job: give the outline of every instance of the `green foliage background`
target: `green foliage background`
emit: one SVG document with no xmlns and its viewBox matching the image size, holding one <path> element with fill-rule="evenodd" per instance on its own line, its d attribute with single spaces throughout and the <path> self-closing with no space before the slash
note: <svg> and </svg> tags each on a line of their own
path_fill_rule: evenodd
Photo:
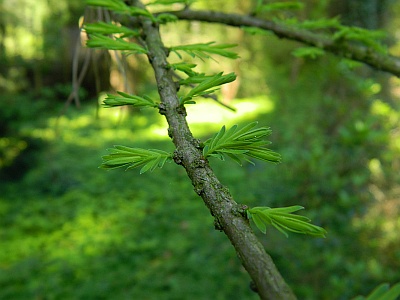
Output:
<svg viewBox="0 0 400 300">
<path fill-rule="evenodd" d="M 66 69 L 70 66 L 65 54 L 64 41 L 56 38 L 59 29 L 75 24 L 83 8 L 80 1 L 57 1 L 52 4 L 53 12 L 42 8 L 43 24 L 51 21 L 54 27 L 29 26 L 24 18 L 2 32 L 3 55 L 1 59 L 0 164 L 0 299 L 258 299 L 247 287 L 250 279 L 241 266 L 233 249 L 223 234 L 214 230 L 212 217 L 194 192 L 183 170 L 174 164 L 166 164 L 163 169 L 141 175 L 136 171 L 105 171 L 98 169 L 106 149 L 118 144 L 137 147 L 173 150 L 172 143 L 168 140 L 165 121 L 150 109 L 97 109 L 99 101 L 87 85 L 82 88 L 83 108 L 70 107 L 66 113 L 59 116 L 69 91 L 69 76 L 58 78 L 58 82 L 46 83 L 56 60 Z M 399 227 L 400 175 L 399 112 L 398 80 L 360 68 L 353 70 L 344 62 L 329 55 L 314 60 L 292 57 L 291 52 L 299 45 L 269 36 L 254 36 L 220 26 L 173 24 L 164 29 L 168 45 L 210 42 L 210 32 L 215 33 L 214 39 L 222 43 L 239 43 L 241 85 L 238 96 L 231 104 L 239 109 L 236 115 L 209 100 L 200 100 L 188 108 L 189 120 L 197 137 L 205 140 L 222 127 L 257 120 L 264 126 L 272 126 L 272 149 L 282 154 L 284 162 L 278 166 L 261 163 L 239 167 L 233 162 L 211 161 L 217 173 L 238 202 L 254 206 L 285 206 L 298 204 L 306 207 L 305 215 L 328 230 L 327 239 L 312 239 L 291 234 L 288 240 L 272 228 L 259 237 L 300 299 L 348 299 L 359 294 L 366 294 L 383 281 L 393 283 L 399 280 L 400 258 Z M 39 34 L 44 42 L 28 53 L 16 51 L 7 41 L 12 36 L 24 44 L 29 34 Z M 197 63 L 210 71 L 230 71 L 236 68 L 223 59 L 218 62 Z M 217 8 L 242 10 L 240 2 L 214 2 Z M 25 7 L 46 7 L 46 1 L 20 1 Z M 307 6 L 309 17 L 322 14 L 323 6 Z M 152 96 L 154 83 L 147 83 L 137 90 Z M 9 1 L 1 1 L 6 16 L 10 17 Z M 149 71 L 135 69 L 144 79 Z M 205 1 L 199 1 L 198 7 L 206 6 Z M 29 28 L 37 28 L 37 32 L 29 33 Z"/>
</svg>

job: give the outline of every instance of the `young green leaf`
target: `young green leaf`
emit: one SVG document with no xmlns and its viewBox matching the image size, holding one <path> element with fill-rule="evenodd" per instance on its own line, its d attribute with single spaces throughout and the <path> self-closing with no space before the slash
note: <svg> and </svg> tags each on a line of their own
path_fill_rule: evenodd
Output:
<svg viewBox="0 0 400 300">
<path fill-rule="evenodd" d="M 152 100 L 152 99 L 147 96 L 142 97 L 128 94 L 123 92 L 118 91 L 119 96 L 117 95 L 107 94 L 107 96 L 103 102 L 105 107 L 110 108 L 108 107 L 113 107 L 126 105 L 130 105 L 140 107 L 154 107 L 154 108 L 158 107 L 158 104 Z"/>
<path fill-rule="evenodd" d="M 233 126 L 227 131 L 224 125 L 219 132 L 211 138 L 204 142 L 203 155 L 206 157 L 213 156 L 223 160 L 225 155 L 231 158 L 239 164 L 241 165 L 241 159 L 243 159 L 250 162 L 247 157 L 254 158 L 264 161 L 277 163 L 281 161 L 281 156 L 277 153 L 265 147 L 267 145 L 271 143 L 263 139 L 272 133 L 270 129 L 266 127 L 254 128 L 257 126 L 257 122 L 253 122 L 240 128 L 236 125 Z"/>
<path fill-rule="evenodd" d="M 253 158 L 266 162 L 272 162 L 277 163 L 281 161 L 281 155 L 269 149 L 267 149 L 263 147 L 249 147 L 247 152 L 244 154 L 246 155 Z"/>
<path fill-rule="evenodd" d="M 217 78 L 219 78 L 222 73 L 215 75 L 207 75 L 204 73 L 198 73 L 193 70 L 196 66 L 196 64 L 181 62 L 182 63 L 177 63 L 169 65 L 171 69 L 180 71 L 186 74 L 188 77 L 184 79 L 179 80 L 179 84 L 182 85 L 190 85 L 199 84 L 207 80 L 211 79 L 212 81 L 216 79 Z M 234 78 L 231 72 L 231 74 L 224 75 L 230 80 Z"/>
<path fill-rule="evenodd" d="M 197 74 L 196 72 L 192 70 L 192 69 L 196 67 L 196 64 L 187 63 L 183 62 L 178 63 L 172 64 L 171 64 L 168 66 L 174 70 L 177 70 L 185 73 L 185 74 L 189 76 L 193 76 Z"/>
<path fill-rule="evenodd" d="M 202 82 L 192 89 L 191 89 L 189 93 L 185 96 L 181 98 L 181 104 L 187 104 L 191 101 L 193 97 L 201 96 L 206 94 L 210 94 L 218 89 L 220 85 L 228 83 L 233 81 L 236 79 L 236 75 L 234 73 L 230 73 L 222 76 L 222 72 L 210 77 L 209 77 L 202 81 Z"/>
<path fill-rule="evenodd" d="M 102 35 L 98 34 L 92 34 L 87 42 L 87 46 L 90 48 L 102 48 L 110 50 L 122 50 L 135 53 L 143 53 L 141 54 L 147 53 L 147 50 L 137 44 L 126 41 L 121 38 L 118 38 L 114 39 L 107 36 Z"/>
<path fill-rule="evenodd" d="M 130 6 L 124 3 L 124 1 L 120 0 L 86 0 L 86 4 L 92 6 L 99 6 L 113 11 L 117 13 L 126 14 L 133 16 L 142 16 L 150 18 L 154 23 L 157 19 L 149 12 L 145 9 L 139 8 L 135 6 Z"/>
<path fill-rule="evenodd" d="M 253 215 L 250 214 L 251 217 L 257 227 L 262 233 L 266 234 L 267 223 L 262 220 L 257 214 L 253 214 Z"/>
<path fill-rule="evenodd" d="M 160 24 L 165 24 L 178 21 L 180 19 L 174 15 L 170 13 L 160 13 L 156 18 L 156 22 Z"/>
<path fill-rule="evenodd" d="M 399 298 L 400 294 L 400 283 L 398 283 L 393 286 L 380 298 L 378 299 L 383 300 L 395 300 Z M 368 300 L 374 300 L 379 298 L 368 298 Z"/>
<path fill-rule="evenodd" d="M 337 32 L 333 36 L 334 41 L 339 41 L 339 42 L 343 40 L 359 42 L 369 47 L 370 47 L 376 51 L 386 54 L 387 50 L 385 46 L 378 41 L 386 37 L 386 33 L 382 31 L 376 30 L 370 30 L 362 28 L 357 27 L 341 26 Z"/>
<path fill-rule="evenodd" d="M 140 34 L 137 30 L 134 30 L 124 26 L 119 26 L 115 24 L 108 23 L 102 22 L 98 22 L 96 23 L 92 23 L 84 25 L 84 28 L 88 34 L 100 34 L 105 35 L 118 34 L 122 34 L 121 38 L 122 37 L 126 37 L 137 36 Z"/>
<path fill-rule="evenodd" d="M 313 59 L 314 59 L 325 54 L 325 51 L 322 49 L 315 47 L 301 47 L 296 49 L 291 53 L 296 57 L 309 57 Z"/>
<path fill-rule="evenodd" d="M 316 20 L 306 20 L 302 22 L 297 24 L 299 26 L 298 27 L 311 30 L 327 29 L 332 28 L 339 28 L 341 25 L 338 17 L 334 17 L 329 19 L 323 18 Z"/>
<path fill-rule="evenodd" d="M 369 294 L 367 299 L 370 300 L 375 299 L 377 300 L 382 298 L 387 291 L 389 291 L 390 285 L 386 283 L 383 283 L 377 287 Z"/>
<path fill-rule="evenodd" d="M 126 170 L 138 167 L 141 167 L 140 174 L 141 174 L 147 171 L 152 171 L 157 168 L 162 168 L 166 162 L 172 160 L 172 154 L 161 150 L 155 149 L 149 149 L 149 150 L 138 148 L 133 148 L 117 145 L 113 148 L 109 149 L 108 148 L 109 154 L 102 157 L 103 162 L 100 168 L 107 169 L 113 169 L 121 167 L 126 167 Z"/>
<path fill-rule="evenodd" d="M 395 285 L 390 288 L 390 285 L 386 283 L 383 283 L 378 286 L 367 296 L 366 297 L 362 296 L 358 296 L 352 299 L 353 300 L 395 300 L 399 298 L 400 294 L 400 283 L 395 284 Z"/>
<path fill-rule="evenodd" d="M 211 78 L 215 76 L 211 75 L 206 75 L 203 73 L 197 73 L 190 76 L 189 76 L 185 79 L 183 79 L 179 80 L 179 84 L 182 85 L 188 85 L 199 84 L 206 80 L 210 79 Z"/>
<path fill-rule="evenodd" d="M 262 4 L 257 6 L 256 13 L 265 12 L 277 11 L 288 10 L 296 10 L 301 9 L 304 7 L 304 3 L 297 1 L 296 2 L 292 1 L 288 1 L 284 2 L 279 2 L 267 4 Z"/>
<path fill-rule="evenodd" d="M 121 0 L 86 0 L 86 4 L 92 6 L 98 6 L 103 7 L 110 10 L 121 13 L 129 13 L 130 10 L 128 6 Z"/>
<path fill-rule="evenodd" d="M 150 12 L 145 9 L 142 9 L 135 6 L 129 6 L 129 12 L 131 16 L 141 16 L 146 17 L 150 19 L 154 22 L 157 22 L 157 20 Z"/>
<path fill-rule="evenodd" d="M 183 58 L 182 57 L 179 52 L 182 51 L 188 54 L 192 57 L 198 57 L 202 59 L 206 59 L 211 58 L 207 53 L 212 54 L 223 56 L 228 58 L 235 59 L 239 57 L 237 53 L 230 51 L 226 50 L 227 48 L 231 48 L 236 46 L 236 44 L 220 44 L 214 46 L 215 42 L 210 42 L 208 43 L 202 43 L 186 45 L 182 45 L 170 47 L 170 51 L 174 52 L 179 58 Z"/>
<path fill-rule="evenodd" d="M 195 2 L 197 0 L 156 0 L 146 5 L 153 5 L 157 4 L 162 5 L 168 5 L 177 4 L 182 3 L 180 4 L 190 5 L 190 4 Z"/>
<path fill-rule="evenodd" d="M 272 32 L 268 30 L 261 29 L 257 27 L 241 26 L 241 29 L 246 32 L 251 34 L 252 35 L 257 35 L 255 34 L 262 35 L 273 35 L 273 32 Z"/>
<path fill-rule="evenodd" d="M 291 214 L 304 208 L 301 206 L 291 206 L 289 207 L 276 208 L 264 207 L 257 207 L 251 208 L 247 210 L 247 215 L 249 219 L 253 219 L 257 227 L 264 233 L 266 225 L 271 225 L 273 226 L 287 237 L 288 237 L 287 231 L 296 233 L 309 235 L 317 237 L 325 237 L 327 231 L 321 227 L 311 224 L 311 220 L 304 216 L 297 215 Z"/>
</svg>

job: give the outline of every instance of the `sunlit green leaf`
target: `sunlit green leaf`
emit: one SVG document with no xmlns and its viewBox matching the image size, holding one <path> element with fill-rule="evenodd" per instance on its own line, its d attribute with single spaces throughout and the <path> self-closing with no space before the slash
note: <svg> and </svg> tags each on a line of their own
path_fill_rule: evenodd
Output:
<svg viewBox="0 0 400 300">
<path fill-rule="evenodd" d="M 182 85 L 188 85 L 199 84 L 208 79 L 214 77 L 213 75 L 206 75 L 203 73 L 198 73 L 187 77 L 186 79 L 179 80 L 179 84 Z"/>
<path fill-rule="evenodd" d="M 211 58 L 209 54 L 214 54 L 233 59 L 235 59 L 239 57 L 237 53 L 231 51 L 225 50 L 236 46 L 236 44 L 215 44 L 215 42 L 210 42 L 208 43 L 200 43 L 196 44 L 184 45 L 174 46 L 169 48 L 171 51 L 177 54 L 179 58 L 183 58 L 178 52 L 184 52 L 188 54 L 192 57 L 198 57 L 202 59 L 206 59 Z"/>
<path fill-rule="evenodd" d="M 266 222 L 263 222 L 259 216 L 260 215 L 255 214 L 253 216 L 252 214 L 252 219 L 257 227 L 262 233 L 266 234 Z"/>
<path fill-rule="evenodd" d="M 124 1 L 120 0 L 86 0 L 86 4 L 92 6 L 98 6 L 103 7 L 107 9 L 112 10 L 116 12 L 129 13 L 130 9 L 129 6 L 124 3 Z"/>
<path fill-rule="evenodd" d="M 264 233 L 264 226 L 271 225 L 286 236 L 288 236 L 287 232 L 292 232 L 296 233 L 309 235 L 317 237 L 325 237 L 327 231 L 321 227 L 314 225 L 310 223 L 311 221 L 307 217 L 293 214 L 292 213 L 304 208 L 300 206 L 291 206 L 289 207 L 276 208 L 264 207 L 256 207 L 248 209 L 247 214 L 254 220 L 257 227 Z M 265 223 L 261 226 L 260 222 Z"/>
<path fill-rule="evenodd" d="M 206 157 L 211 156 L 223 158 L 225 154 L 241 165 L 241 160 L 243 159 L 249 162 L 248 157 L 258 159 L 264 161 L 277 163 L 281 161 L 281 156 L 277 153 L 265 147 L 267 145 L 271 142 L 262 139 L 271 134 L 271 130 L 266 127 L 255 128 L 258 122 L 254 122 L 239 128 L 236 124 L 229 129 L 227 131 L 224 125 L 219 132 L 211 138 L 204 142 L 203 155 Z"/>
<path fill-rule="evenodd" d="M 397 284 L 391 287 L 389 291 L 388 291 L 378 299 L 382 300 L 395 300 L 399 298 L 400 294 L 400 283 L 397 283 Z M 375 298 L 367 298 L 367 300 L 374 300 L 379 298 L 377 297 Z"/>
<path fill-rule="evenodd" d="M 154 4 L 161 5 L 167 5 L 178 4 L 182 4 L 189 5 L 193 3 L 198 0 L 158 0 L 151 2 L 146 5 L 156 5 Z"/>
<path fill-rule="evenodd" d="M 345 26 L 341 26 L 340 29 L 335 32 L 333 36 L 334 41 L 339 42 L 343 40 L 359 42 L 377 51 L 385 54 L 387 51 L 387 47 L 378 41 L 384 39 L 387 35 L 385 32 L 377 30 L 370 30 L 358 27 Z"/>
<path fill-rule="evenodd" d="M 186 104 L 194 97 L 200 96 L 212 93 L 218 89 L 220 85 L 228 83 L 233 81 L 236 79 L 236 75 L 234 73 L 230 73 L 222 76 L 222 72 L 210 77 L 208 77 L 205 79 L 195 87 L 190 90 L 186 95 L 181 98 L 181 104 Z"/>
<path fill-rule="evenodd" d="M 187 75 L 190 76 L 198 74 L 192 70 L 192 69 L 196 67 L 196 64 L 181 62 L 179 63 L 171 64 L 168 66 L 174 70 L 177 70 L 183 72 Z"/>
<path fill-rule="evenodd" d="M 334 17 L 336 18 L 331 18 L 329 19 L 323 18 L 316 20 L 306 20 L 300 23 L 298 23 L 298 27 L 311 30 L 321 29 L 336 28 L 340 27 L 341 26 L 340 21 L 338 17 Z"/>
<path fill-rule="evenodd" d="M 92 34 L 87 42 L 87 46 L 91 48 L 101 48 L 111 50 L 121 50 L 136 53 L 147 53 L 147 50 L 135 43 L 129 42 L 121 38 L 118 38 L 114 39 L 107 36 L 102 35 L 98 34 Z"/>
<path fill-rule="evenodd" d="M 367 296 L 366 297 L 362 296 L 358 296 L 352 299 L 353 300 L 395 300 L 399 299 L 400 293 L 400 283 L 395 284 L 395 285 L 390 288 L 390 285 L 387 283 L 383 283 L 378 286 Z"/>
<path fill-rule="evenodd" d="M 107 169 L 113 169 L 121 167 L 126 167 L 126 170 L 137 167 L 141 167 L 140 174 L 141 174 L 147 171 L 153 171 L 156 167 L 162 168 L 166 162 L 172 160 L 172 154 L 161 150 L 155 149 L 149 149 L 149 150 L 138 148 L 134 148 L 118 145 L 108 150 L 109 154 L 102 157 L 103 162 L 100 168 Z"/>
<path fill-rule="evenodd" d="M 170 23 L 171 22 L 175 22 L 179 20 L 178 17 L 172 14 L 168 13 L 160 13 L 156 18 L 156 22 L 162 24 Z"/>
<path fill-rule="evenodd" d="M 101 34 L 105 35 L 116 34 L 123 34 L 122 37 L 137 36 L 139 35 L 139 31 L 131 29 L 127 27 L 109 23 L 102 22 L 99 22 L 95 23 L 91 23 L 84 25 L 84 28 L 88 34 Z"/>
<path fill-rule="evenodd" d="M 123 92 L 118 91 L 118 95 L 107 94 L 107 96 L 103 102 L 104 102 L 104 107 L 113 107 L 126 105 L 130 105 L 140 107 L 154 107 L 154 108 L 158 107 L 158 104 L 152 100 L 152 99 L 147 96 L 142 97 L 125 93 Z"/>
<path fill-rule="evenodd" d="M 246 32 L 251 34 L 252 35 L 273 35 L 273 32 L 256 27 L 254 27 L 242 26 L 241 29 Z"/>
<path fill-rule="evenodd" d="M 367 297 L 368 300 L 375 300 L 382 299 L 383 296 L 389 291 L 390 285 L 386 283 L 383 283 L 374 289 Z M 361 297 L 364 299 L 365 299 L 365 297 Z"/>
<path fill-rule="evenodd" d="M 319 56 L 323 56 L 325 53 L 326 52 L 322 49 L 315 47 L 301 47 L 299 48 L 298 48 L 293 51 L 292 52 L 293 55 L 297 57 L 309 57 L 313 59 L 317 58 Z"/>
<path fill-rule="evenodd" d="M 121 0 L 86 0 L 86 4 L 92 6 L 97 6 L 114 11 L 114 12 L 122 14 L 127 14 L 131 16 L 141 16 L 146 17 L 150 19 L 155 22 L 157 20 L 156 19 L 150 12 L 145 9 L 139 8 L 140 7 L 125 4 L 125 2 Z"/>
<path fill-rule="evenodd" d="M 265 12 L 279 11 L 286 10 L 296 10 L 301 9 L 304 7 L 304 3 L 297 1 L 287 1 L 285 2 L 277 2 L 266 4 L 259 3 L 259 4 L 256 9 L 256 13 Z"/>
</svg>

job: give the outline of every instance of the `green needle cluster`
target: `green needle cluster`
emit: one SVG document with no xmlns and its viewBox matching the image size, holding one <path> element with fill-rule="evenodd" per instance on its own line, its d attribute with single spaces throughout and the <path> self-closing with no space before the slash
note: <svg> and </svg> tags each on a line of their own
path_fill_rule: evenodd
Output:
<svg viewBox="0 0 400 300">
<path fill-rule="evenodd" d="M 292 214 L 292 213 L 305 208 L 301 206 L 297 205 L 296 206 L 284 207 L 279 208 L 261 207 L 256 207 L 248 209 L 247 212 L 248 218 L 253 220 L 258 229 L 265 234 L 267 225 L 271 225 L 273 226 L 287 237 L 288 237 L 287 231 L 296 233 L 309 235 L 317 237 L 325 237 L 327 231 L 321 227 L 311 224 L 311 220 L 305 216 L 297 215 Z"/>
<path fill-rule="evenodd" d="M 116 38 L 114 39 L 104 35 L 98 34 L 92 34 L 91 33 L 90 38 L 87 42 L 87 46 L 90 48 L 101 48 L 111 50 L 118 50 L 127 51 L 135 53 L 140 53 L 144 54 L 148 51 L 144 48 L 135 43 L 130 42 L 125 40 L 121 38 Z"/>
<path fill-rule="evenodd" d="M 87 5 L 93 6 L 97 6 L 105 8 L 113 11 L 117 13 L 130 15 L 131 16 L 141 16 L 149 18 L 153 21 L 155 22 L 156 20 L 154 16 L 148 11 L 146 9 L 142 9 L 135 6 L 130 6 L 124 3 L 124 1 L 120 0 L 86 0 Z"/>
<path fill-rule="evenodd" d="M 202 59 L 208 59 L 212 57 L 208 54 L 213 54 L 233 59 L 235 59 L 239 57 L 237 53 L 231 51 L 225 50 L 236 46 L 236 44 L 215 44 L 215 42 L 210 42 L 208 43 L 201 43 L 185 45 L 181 45 L 170 47 L 169 50 L 177 54 L 178 58 L 182 58 L 179 52 L 181 51 L 186 53 L 193 57 L 198 57 Z"/>
<path fill-rule="evenodd" d="M 219 89 L 219 86 L 233 81 L 236 79 L 236 75 L 234 73 L 230 73 L 225 75 L 221 72 L 213 76 L 205 76 L 201 74 L 193 76 L 192 77 L 196 79 L 191 81 L 196 82 L 201 82 L 197 86 L 193 88 L 184 96 L 180 100 L 181 104 L 192 104 L 196 103 L 191 99 L 194 97 L 200 96 L 212 93 Z M 188 80 L 191 78 L 190 76 Z"/>
<path fill-rule="evenodd" d="M 149 170 L 152 171 L 157 168 L 162 168 L 166 162 L 172 160 L 172 155 L 169 153 L 161 150 L 155 149 L 149 149 L 149 150 L 138 148 L 133 148 L 117 145 L 113 148 L 107 150 L 111 153 L 102 157 L 103 162 L 100 168 L 107 169 L 113 169 L 121 167 L 126 167 L 126 171 L 127 170 L 138 167 L 142 167 L 140 171 L 140 174 L 144 173 Z"/>
<path fill-rule="evenodd" d="M 88 33 L 93 34 L 111 35 L 112 34 L 122 34 L 121 38 L 122 37 L 124 37 L 139 36 L 140 34 L 138 30 L 131 29 L 125 26 L 120 26 L 115 24 L 102 22 L 98 22 L 96 23 L 92 23 L 84 25 L 84 28 Z"/>
<path fill-rule="evenodd" d="M 264 161 L 278 163 L 281 161 L 281 155 L 265 147 L 267 145 L 271 142 L 262 139 L 271 134 L 271 130 L 266 127 L 254 128 L 257 126 L 258 122 L 253 122 L 240 128 L 236 124 L 227 131 L 224 125 L 220 131 L 211 138 L 204 142 L 203 154 L 205 158 L 211 156 L 224 160 L 224 156 L 228 156 L 242 166 L 241 158 L 253 164 L 247 157 L 255 158 Z"/>
<path fill-rule="evenodd" d="M 159 105 L 146 95 L 142 97 L 125 93 L 120 91 L 118 91 L 118 95 L 107 94 L 107 96 L 103 102 L 106 108 L 126 105 L 130 105 L 138 107 L 151 107 L 155 108 Z"/>
</svg>

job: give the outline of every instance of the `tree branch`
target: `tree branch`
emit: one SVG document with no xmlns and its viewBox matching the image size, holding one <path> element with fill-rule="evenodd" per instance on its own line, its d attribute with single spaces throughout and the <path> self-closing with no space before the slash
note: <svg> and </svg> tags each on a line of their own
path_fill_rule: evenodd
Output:
<svg viewBox="0 0 400 300">
<path fill-rule="evenodd" d="M 160 113 L 166 116 L 169 126 L 168 133 L 176 147 L 174 158 L 175 162 L 183 166 L 192 182 L 195 192 L 200 195 L 214 217 L 219 229 L 223 230 L 233 245 L 243 265 L 251 277 L 259 294 L 262 299 L 296 299 L 290 288 L 285 282 L 268 254 L 253 232 L 247 219 L 239 210 L 244 210 L 233 199 L 228 190 L 219 181 L 203 155 L 199 143 L 193 136 L 187 124 L 185 108 L 180 105 L 172 75 L 172 71 L 167 67 L 167 53 L 161 39 L 158 27 L 148 19 L 140 18 L 140 23 L 143 33 L 143 40 L 148 50 L 148 58 L 154 70 L 161 102 Z M 135 0 L 133 5 L 144 8 L 140 1 Z"/>
<path fill-rule="evenodd" d="M 368 47 L 345 41 L 335 41 L 324 35 L 315 33 L 307 30 L 294 28 L 286 25 L 276 23 L 272 21 L 264 20 L 251 16 L 236 14 L 230 14 L 213 11 L 197 11 L 186 9 L 181 11 L 168 12 L 183 20 L 193 20 L 214 23 L 220 23 L 236 27 L 248 26 L 249 27 L 255 27 L 266 30 L 271 31 L 280 38 L 285 38 L 296 41 L 328 51 L 339 56 L 364 63 L 376 69 L 384 71 L 400 77 L 400 58 L 380 53 Z"/>
</svg>

